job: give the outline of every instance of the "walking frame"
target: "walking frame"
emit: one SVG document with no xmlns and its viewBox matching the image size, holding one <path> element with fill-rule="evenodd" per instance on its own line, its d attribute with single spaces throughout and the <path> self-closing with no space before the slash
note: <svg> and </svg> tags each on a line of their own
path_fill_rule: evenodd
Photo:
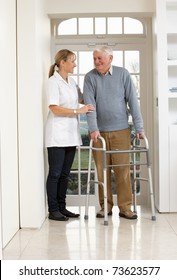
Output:
<svg viewBox="0 0 177 280">
<path fill-rule="evenodd" d="M 84 215 L 85 220 L 88 220 L 89 201 L 90 187 L 91 183 L 97 184 L 101 184 L 103 186 L 104 194 L 104 225 L 108 225 L 108 221 L 107 198 L 107 167 L 120 166 L 133 166 L 133 188 L 132 192 L 133 196 L 133 204 L 134 212 L 137 212 L 136 206 L 137 186 L 137 182 L 142 180 L 148 182 L 149 186 L 150 199 L 151 203 L 152 219 L 154 221 L 156 220 L 155 211 L 154 199 L 153 186 L 152 180 L 151 167 L 149 151 L 149 147 L 148 140 L 144 134 L 140 139 L 134 138 L 132 142 L 131 149 L 129 150 L 118 150 L 106 151 L 106 144 L 104 138 L 100 136 L 99 138 L 102 143 L 102 148 L 97 148 L 93 147 L 93 140 L 90 140 L 89 153 L 88 175 L 87 182 L 86 204 L 85 207 L 85 217 Z M 99 151 L 103 151 L 103 182 L 92 180 L 90 179 L 91 175 L 91 171 L 92 153 L 93 150 Z M 127 164 L 107 165 L 106 158 L 106 154 L 112 154 L 129 153 L 132 157 L 132 163 Z M 148 172 L 148 178 L 137 177 L 137 165 L 140 169 L 140 165 L 146 165 Z M 146 161 L 142 163 L 136 163 L 136 158 L 138 154 L 141 156 L 141 153 L 145 153 L 146 157 Z M 141 144 L 144 139 L 144 145 Z"/>
</svg>

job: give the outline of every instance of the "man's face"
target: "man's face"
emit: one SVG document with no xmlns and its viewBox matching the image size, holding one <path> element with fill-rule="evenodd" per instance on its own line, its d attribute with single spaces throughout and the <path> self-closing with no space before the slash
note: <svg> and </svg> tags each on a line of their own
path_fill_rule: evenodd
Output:
<svg viewBox="0 0 177 280">
<path fill-rule="evenodd" d="M 109 69 L 111 65 L 112 59 L 113 59 L 112 55 L 108 55 L 104 52 L 101 52 L 95 51 L 93 54 L 94 63 L 95 67 L 99 73 L 104 74 L 106 74 Z"/>
</svg>

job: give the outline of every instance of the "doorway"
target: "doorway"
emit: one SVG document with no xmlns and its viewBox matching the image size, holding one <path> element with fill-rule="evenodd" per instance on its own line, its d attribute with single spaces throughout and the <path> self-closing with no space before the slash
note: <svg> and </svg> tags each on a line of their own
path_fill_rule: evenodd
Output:
<svg viewBox="0 0 177 280">
<path fill-rule="evenodd" d="M 149 110 L 152 104 L 152 89 L 150 95 L 148 90 L 152 87 L 151 66 L 151 44 L 151 23 L 150 19 L 141 19 L 125 17 L 104 17 L 73 18 L 65 20 L 61 19 L 52 20 L 53 32 L 52 57 L 54 57 L 55 53 L 61 49 L 66 48 L 75 52 L 77 57 L 77 66 L 75 72 L 72 76 L 83 91 L 83 83 L 85 74 L 93 68 L 93 52 L 94 48 L 104 45 L 109 45 L 113 50 L 113 65 L 125 67 L 130 73 L 135 85 L 143 117 L 146 134 L 152 144 L 152 114 Z M 72 168 L 67 197 L 67 204 L 72 206 L 77 205 L 85 205 L 85 199 L 87 182 L 88 168 L 89 142 L 88 129 L 85 114 L 80 116 L 80 127 L 83 143 L 83 147 L 78 147 Z M 97 205 L 98 201 L 98 197 L 97 184 L 91 186 L 90 205 Z M 147 199 L 147 190 L 142 187 L 139 201 Z M 94 162 L 92 162 L 92 169 L 91 176 L 93 180 L 97 178 Z M 83 29 L 84 24 L 89 27 Z M 142 168 L 142 173 L 147 172 Z"/>
</svg>

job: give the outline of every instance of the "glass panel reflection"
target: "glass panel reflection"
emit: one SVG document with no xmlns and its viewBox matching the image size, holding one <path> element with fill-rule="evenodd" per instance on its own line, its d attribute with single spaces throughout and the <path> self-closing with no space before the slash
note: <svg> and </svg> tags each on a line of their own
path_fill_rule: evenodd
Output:
<svg viewBox="0 0 177 280">
<path fill-rule="evenodd" d="M 125 17 L 124 20 L 124 33 L 127 34 L 143 34 L 143 25 L 139 20 L 127 17 Z"/>
<path fill-rule="evenodd" d="M 106 34 L 106 18 L 95 18 L 95 34 Z"/>
<path fill-rule="evenodd" d="M 131 75 L 133 81 L 135 86 L 138 98 L 139 100 L 140 96 L 140 75 L 136 74 L 138 75 Z"/>
<path fill-rule="evenodd" d="M 107 29 L 108 29 L 107 33 L 110 34 L 122 34 L 122 17 L 108 17 L 107 20 Z"/>
<path fill-rule="evenodd" d="M 81 186 L 81 195 L 86 195 L 87 191 L 87 173 L 83 174 L 81 174 L 81 183 L 82 181 Z M 90 184 L 90 192 L 88 192 L 92 195 L 96 194 L 95 193 L 95 184 L 91 183 Z M 92 171 L 90 179 L 92 180 L 96 180 L 94 178 L 94 174 Z"/>
<path fill-rule="evenodd" d="M 123 51 L 114 51 L 113 54 L 113 64 L 112 62 L 113 65 L 123 67 Z"/>
<path fill-rule="evenodd" d="M 79 60 L 78 58 L 79 64 L 79 74 L 85 74 L 93 68 L 93 51 L 80 51 L 79 54 Z"/>
<path fill-rule="evenodd" d="M 131 73 L 139 73 L 139 51 L 125 51 L 125 68 Z"/>
<path fill-rule="evenodd" d="M 79 192 L 78 189 L 79 191 L 78 185 L 79 187 L 78 178 L 78 173 L 71 173 L 69 178 L 68 185 L 67 194 L 72 195 L 78 195 L 79 193 Z"/>
<path fill-rule="evenodd" d="M 93 34 L 93 18 L 79 18 L 79 33 L 80 35 L 84 34 L 85 35 L 89 34 Z"/>
<path fill-rule="evenodd" d="M 77 33 L 77 19 L 75 18 L 70 18 L 72 19 L 65 20 L 59 24 L 58 29 L 58 34 L 61 35 L 76 35 Z"/>
</svg>

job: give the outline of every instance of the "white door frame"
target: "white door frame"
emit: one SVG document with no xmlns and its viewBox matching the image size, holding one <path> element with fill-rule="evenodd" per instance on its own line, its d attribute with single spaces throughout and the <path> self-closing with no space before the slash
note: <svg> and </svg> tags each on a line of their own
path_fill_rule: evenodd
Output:
<svg viewBox="0 0 177 280">
<path fill-rule="evenodd" d="M 141 111 L 143 116 L 145 131 L 152 148 L 153 143 L 153 125 L 152 102 L 153 98 L 152 85 L 152 63 L 151 40 L 151 35 L 150 31 L 151 23 L 150 19 L 146 21 L 147 25 L 147 35 L 150 34 L 150 35 L 145 37 L 137 36 L 137 39 L 133 38 L 127 38 L 118 36 L 110 39 L 109 36 L 106 40 L 106 34 L 103 39 L 99 39 L 97 40 L 90 35 L 90 39 L 80 41 L 70 40 L 66 40 L 62 38 L 54 40 L 55 45 L 56 46 L 52 48 L 53 52 L 52 57 L 60 49 L 67 48 L 73 51 L 92 51 L 96 46 L 101 45 L 106 43 L 103 42 L 110 42 L 106 44 L 108 44 L 112 47 L 113 51 L 117 51 L 138 50 L 140 53 L 140 95 Z M 67 205 L 85 205 L 85 195 L 67 195 Z M 137 202 L 140 203 L 148 200 L 148 188 L 143 187 L 141 190 L 141 196 L 137 197 Z M 98 199 L 97 195 L 98 193 L 97 189 L 97 185 L 95 185 L 95 195 L 90 195 L 90 205 L 98 205 Z M 117 204 L 116 197 L 114 195 L 114 201 L 115 205 Z M 142 173 L 146 173 L 143 166 Z M 141 184 L 144 185 L 143 181 Z M 151 152 L 152 155 L 153 148 Z"/>
</svg>

